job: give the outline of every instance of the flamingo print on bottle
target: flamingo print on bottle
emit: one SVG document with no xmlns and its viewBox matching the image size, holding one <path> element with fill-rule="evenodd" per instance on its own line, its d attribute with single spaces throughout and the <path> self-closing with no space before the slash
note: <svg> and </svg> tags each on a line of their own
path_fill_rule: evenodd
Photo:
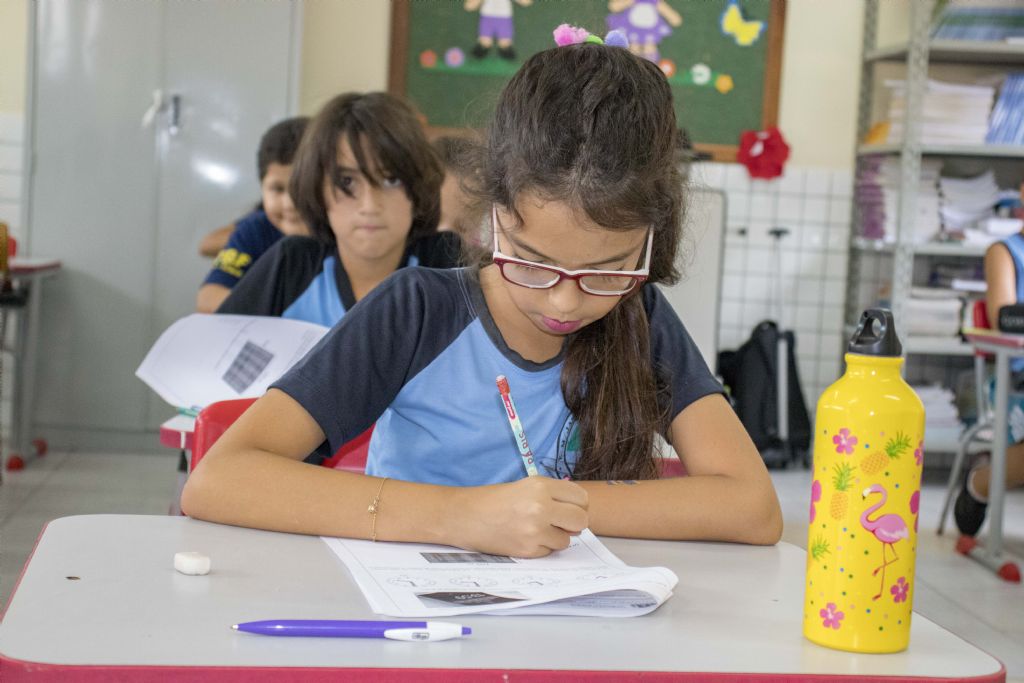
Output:
<svg viewBox="0 0 1024 683">
<path fill-rule="evenodd" d="M 870 515 L 886 504 L 888 495 L 886 490 L 881 484 L 874 484 L 863 491 L 863 499 L 874 493 L 881 493 L 882 499 L 864 511 L 859 519 L 864 529 L 872 533 L 882 544 L 882 564 L 872 572 L 872 576 L 876 576 L 880 570 L 882 575 L 879 591 L 871 600 L 877 600 L 881 597 L 885 582 L 885 567 L 899 559 L 894 546 L 898 541 L 909 538 L 909 530 L 903 518 L 896 514 L 884 514 L 871 521 Z M 886 560 L 886 547 L 892 549 L 893 560 Z"/>
</svg>

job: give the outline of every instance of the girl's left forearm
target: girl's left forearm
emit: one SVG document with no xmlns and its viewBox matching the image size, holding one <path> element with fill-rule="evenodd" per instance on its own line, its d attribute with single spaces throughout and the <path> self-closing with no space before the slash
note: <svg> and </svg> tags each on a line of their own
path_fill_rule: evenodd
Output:
<svg viewBox="0 0 1024 683">
<path fill-rule="evenodd" d="M 723 541 L 767 545 L 776 544 L 782 533 L 782 518 L 778 500 L 769 480 L 767 484 L 758 478 L 738 479 L 722 475 L 705 475 L 647 481 L 579 482 L 589 493 L 590 530 L 599 535 L 668 540 L 692 540 Z"/>
</svg>

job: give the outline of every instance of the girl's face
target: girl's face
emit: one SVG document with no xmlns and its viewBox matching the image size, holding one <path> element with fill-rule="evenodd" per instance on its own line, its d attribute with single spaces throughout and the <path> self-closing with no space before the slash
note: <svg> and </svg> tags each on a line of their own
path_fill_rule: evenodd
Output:
<svg viewBox="0 0 1024 683">
<path fill-rule="evenodd" d="M 381 181 L 375 188 L 362 173 L 347 140 L 342 136 L 339 140 L 337 161 L 340 187 L 329 177 L 324 177 L 324 196 L 329 224 L 338 244 L 338 250 L 348 258 L 356 258 L 368 261 L 400 257 L 406 246 L 406 240 L 412 226 L 413 205 L 401 180 L 387 176 L 379 169 L 370 169 Z"/>
<path fill-rule="evenodd" d="M 510 212 L 497 208 L 498 247 L 504 255 L 570 270 L 602 270 L 633 271 L 642 267 L 648 235 L 648 229 L 610 230 L 598 225 L 563 202 L 554 201 L 542 202 L 529 195 L 523 195 L 518 205 L 523 224 L 515 227 L 515 219 Z M 574 280 L 564 279 L 549 289 L 532 289 L 520 286 L 501 278 L 502 282 L 517 312 L 528 320 L 538 332 L 551 337 L 561 337 L 572 333 L 606 315 L 621 301 L 622 297 L 593 295 L 583 291 Z"/>
<path fill-rule="evenodd" d="M 267 167 L 266 172 L 261 181 L 261 195 L 263 207 L 271 224 L 285 235 L 309 235 L 308 230 L 297 211 L 288 192 L 288 186 L 292 170 L 292 164 L 287 165 L 271 162 Z"/>
</svg>

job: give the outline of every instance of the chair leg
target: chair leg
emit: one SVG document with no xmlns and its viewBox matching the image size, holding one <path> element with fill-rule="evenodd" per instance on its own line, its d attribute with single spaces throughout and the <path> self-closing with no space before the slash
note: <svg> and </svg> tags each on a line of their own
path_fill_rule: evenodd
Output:
<svg viewBox="0 0 1024 683">
<path fill-rule="evenodd" d="M 960 473 L 965 463 L 968 448 L 981 430 L 991 426 L 990 420 L 981 420 L 967 430 L 961 438 L 958 447 L 955 459 L 951 469 L 944 502 L 937 529 L 937 535 L 943 535 L 944 525 L 949 513 L 958 486 Z"/>
</svg>

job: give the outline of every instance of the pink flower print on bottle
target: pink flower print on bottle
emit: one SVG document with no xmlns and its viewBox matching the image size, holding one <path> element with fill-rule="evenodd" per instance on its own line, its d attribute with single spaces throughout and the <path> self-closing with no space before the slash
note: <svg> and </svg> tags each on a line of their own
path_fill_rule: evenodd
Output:
<svg viewBox="0 0 1024 683">
<path fill-rule="evenodd" d="M 900 577 L 894 585 L 890 589 L 894 602 L 897 603 L 905 602 L 908 598 L 909 586 L 904 577 Z"/>
<path fill-rule="evenodd" d="M 914 453 L 915 461 L 918 466 L 922 466 L 923 464 L 924 451 L 923 448 L 923 441 L 919 441 L 918 447 L 915 449 Z"/>
<path fill-rule="evenodd" d="M 824 628 L 830 628 L 837 630 L 841 627 L 841 622 L 845 615 L 842 611 L 838 611 L 837 604 L 829 602 L 824 609 L 819 610 L 819 614 L 823 621 Z"/>
<path fill-rule="evenodd" d="M 910 510 L 914 516 L 914 526 L 915 534 L 918 530 L 918 522 L 919 516 L 918 516 L 920 500 L 920 489 L 912 494 L 909 504 Z"/>
<path fill-rule="evenodd" d="M 852 454 L 858 442 L 857 437 L 853 436 L 848 428 L 842 428 L 837 435 L 834 435 L 832 440 L 836 447 L 836 452 L 841 454 L 844 453 L 848 455 Z"/>
<path fill-rule="evenodd" d="M 811 523 L 814 522 L 816 515 L 816 503 L 821 500 L 822 494 L 822 487 L 819 480 L 815 479 L 812 484 L 809 517 Z"/>
</svg>

